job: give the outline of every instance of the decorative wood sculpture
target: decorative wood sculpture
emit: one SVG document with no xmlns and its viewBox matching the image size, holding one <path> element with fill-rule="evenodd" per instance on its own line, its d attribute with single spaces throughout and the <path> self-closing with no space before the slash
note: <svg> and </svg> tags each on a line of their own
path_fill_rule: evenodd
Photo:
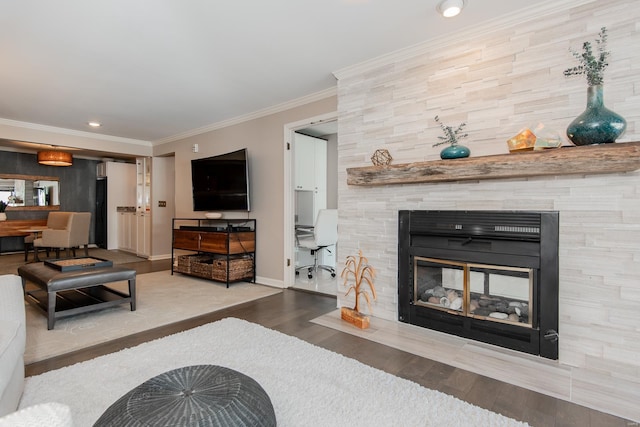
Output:
<svg viewBox="0 0 640 427">
<path fill-rule="evenodd" d="M 350 278 L 353 278 L 353 284 L 349 286 L 345 295 L 348 296 L 353 289 L 355 296 L 355 304 L 353 309 L 345 307 L 341 307 L 341 318 L 349 322 L 362 329 L 368 328 L 370 323 L 369 317 L 362 314 L 359 309 L 359 297 L 363 295 L 371 312 L 371 297 L 372 295 L 374 301 L 377 297 L 373 282 L 375 277 L 375 269 L 368 264 L 368 259 L 362 255 L 362 251 L 359 249 L 357 257 L 352 255 L 348 256 L 343 270 L 340 275 L 344 280 L 343 284 L 347 286 Z M 371 292 L 371 296 L 368 291 L 362 287 L 363 283 L 367 284 Z"/>
</svg>

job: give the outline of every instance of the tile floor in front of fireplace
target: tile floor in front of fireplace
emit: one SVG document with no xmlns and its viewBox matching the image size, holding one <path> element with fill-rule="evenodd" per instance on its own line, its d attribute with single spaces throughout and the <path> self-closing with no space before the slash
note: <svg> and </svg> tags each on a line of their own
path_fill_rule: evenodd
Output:
<svg viewBox="0 0 640 427">
<path fill-rule="evenodd" d="M 640 423 L 640 414 L 637 404 L 640 399 L 640 391 L 636 384 L 571 367 L 555 361 L 458 337 L 408 324 L 372 317 L 370 329 L 361 330 L 341 320 L 339 309 L 312 320 L 312 322 L 420 356 L 547 395 L 611 414 Z"/>
</svg>

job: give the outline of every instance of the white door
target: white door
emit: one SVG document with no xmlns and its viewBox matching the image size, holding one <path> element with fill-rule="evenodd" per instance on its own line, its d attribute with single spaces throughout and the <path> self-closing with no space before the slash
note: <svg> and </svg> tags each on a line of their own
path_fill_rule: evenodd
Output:
<svg viewBox="0 0 640 427">
<path fill-rule="evenodd" d="M 326 209 L 327 203 L 327 193 L 326 189 L 327 183 L 327 140 L 296 133 L 294 148 L 295 162 L 294 166 L 295 172 L 295 188 L 296 194 L 295 203 L 296 217 L 305 222 L 297 222 L 297 224 L 314 225 L 319 209 Z M 312 214 L 310 219 L 308 213 Z"/>
<path fill-rule="evenodd" d="M 136 218 L 137 230 L 137 237 L 135 251 L 136 255 L 143 257 L 149 257 L 150 253 L 150 241 L 151 221 L 150 214 L 144 212 L 140 212 L 135 214 Z"/>
<path fill-rule="evenodd" d="M 301 178 L 300 173 L 302 169 L 296 165 L 296 155 L 301 156 L 300 152 L 296 153 L 296 142 L 297 136 L 296 131 L 304 131 L 311 130 L 315 132 L 321 129 L 321 135 L 330 135 L 334 138 L 331 144 L 332 148 L 336 153 L 326 157 L 331 161 L 329 166 L 337 171 L 337 112 L 319 116 L 285 125 L 284 140 L 285 149 L 284 154 L 285 167 L 284 174 L 284 248 L 284 287 L 295 286 L 296 244 L 295 233 L 296 223 L 303 225 L 312 225 L 314 218 L 301 212 L 304 218 L 300 221 L 296 221 L 297 217 L 296 208 L 296 199 L 301 198 L 315 200 L 316 196 L 315 182 L 312 189 L 296 191 L 296 185 L 309 186 L 309 183 L 297 184 Z M 331 205 L 324 203 L 328 207 L 337 207 L 337 188 L 325 191 L 321 198 L 331 197 Z M 336 186 L 335 173 L 332 173 L 332 178 L 326 180 Z M 307 166 L 315 171 L 315 147 L 313 156 L 305 156 L 306 158 L 314 157 L 314 167 Z M 317 191 L 322 192 L 322 184 Z M 306 202 L 305 206 L 310 206 L 310 202 Z M 312 207 L 311 212 L 316 211 L 315 207 Z M 303 145 L 300 151 L 306 150 Z M 295 177 L 298 172 L 298 181 Z"/>
<path fill-rule="evenodd" d="M 315 143 L 314 138 L 304 135 L 296 133 L 294 146 L 295 162 L 294 166 L 295 170 L 295 191 L 310 191 L 314 190 L 315 184 Z"/>
</svg>

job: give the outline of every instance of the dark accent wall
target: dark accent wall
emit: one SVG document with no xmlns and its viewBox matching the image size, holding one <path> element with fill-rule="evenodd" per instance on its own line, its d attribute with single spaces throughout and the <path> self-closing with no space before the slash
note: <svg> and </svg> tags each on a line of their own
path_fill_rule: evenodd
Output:
<svg viewBox="0 0 640 427">
<path fill-rule="evenodd" d="M 94 243 L 94 231 L 96 196 L 96 166 L 99 161 L 74 158 L 72 166 L 64 167 L 45 166 L 38 164 L 35 154 L 0 151 L 0 174 L 15 174 L 53 176 L 58 177 L 60 181 L 60 211 L 79 211 L 92 213 L 92 222 L 90 230 L 90 243 Z M 7 211 L 7 219 L 38 219 L 47 217 L 49 211 Z M 0 243 L 0 251 L 5 252 L 23 250 L 23 237 L 3 237 Z"/>
</svg>

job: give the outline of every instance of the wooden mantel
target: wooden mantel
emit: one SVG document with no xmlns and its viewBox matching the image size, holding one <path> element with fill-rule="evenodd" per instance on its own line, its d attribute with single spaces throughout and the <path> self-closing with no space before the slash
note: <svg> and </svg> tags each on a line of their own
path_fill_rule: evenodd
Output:
<svg viewBox="0 0 640 427">
<path fill-rule="evenodd" d="M 369 186 L 395 184 L 428 183 L 530 177 L 538 176 L 581 174 L 599 174 L 635 171 L 640 168 L 640 142 L 629 142 L 559 148 L 513 154 L 507 154 L 449 160 L 442 160 L 383 166 L 372 166 L 347 169 L 347 184 L 352 185 Z"/>
</svg>

